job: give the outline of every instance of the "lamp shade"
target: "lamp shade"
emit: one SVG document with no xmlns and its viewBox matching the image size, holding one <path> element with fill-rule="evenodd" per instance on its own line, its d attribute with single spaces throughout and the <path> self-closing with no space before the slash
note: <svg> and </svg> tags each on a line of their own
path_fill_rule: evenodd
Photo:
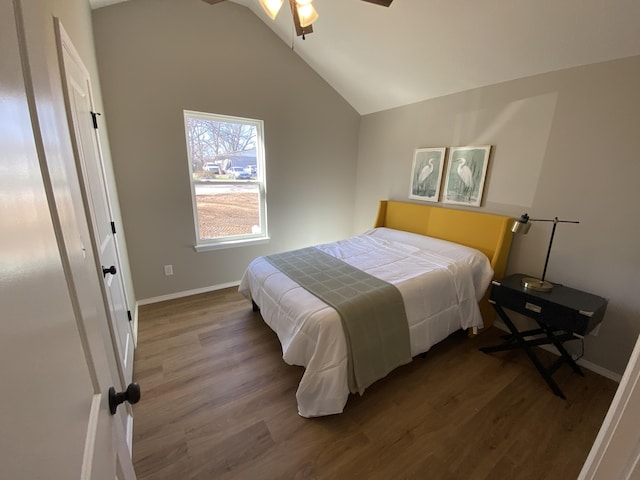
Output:
<svg viewBox="0 0 640 480">
<path fill-rule="evenodd" d="M 260 3 L 264 10 L 271 19 L 274 20 L 283 4 L 284 0 L 259 0 Z"/>
<path fill-rule="evenodd" d="M 525 213 L 518 219 L 514 223 L 511 229 L 513 233 L 520 234 L 527 234 L 532 224 L 529 221 L 529 216 Z"/>
</svg>

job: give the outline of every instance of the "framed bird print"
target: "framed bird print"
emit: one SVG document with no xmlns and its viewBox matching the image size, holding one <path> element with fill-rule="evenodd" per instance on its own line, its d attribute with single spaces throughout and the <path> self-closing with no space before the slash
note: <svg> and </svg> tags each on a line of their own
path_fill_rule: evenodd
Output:
<svg viewBox="0 0 640 480">
<path fill-rule="evenodd" d="M 439 198 L 441 185 L 442 176 L 444 168 L 446 148 L 420 148 L 415 151 L 413 162 L 411 181 L 411 186 L 409 194 L 409 198 L 419 200 L 437 202 Z"/>
<path fill-rule="evenodd" d="M 490 145 L 479 146 L 451 147 L 449 153 L 446 178 L 444 184 L 443 203 L 457 204 L 478 207 L 481 203 L 491 147 Z"/>
</svg>

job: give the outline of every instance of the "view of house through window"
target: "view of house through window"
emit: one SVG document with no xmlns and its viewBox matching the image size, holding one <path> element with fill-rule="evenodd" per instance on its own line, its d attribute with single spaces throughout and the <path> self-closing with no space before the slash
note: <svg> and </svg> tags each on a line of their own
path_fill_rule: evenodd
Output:
<svg viewBox="0 0 640 480">
<path fill-rule="evenodd" d="M 266 238 L 267 234 L 266 221 L 263 128 L 263 122 L 259 120 L 239 118 L 198 112 L 184 111 L 188 158 L 190 169 L 197 244 L 202 246 Z"/>
</svg>

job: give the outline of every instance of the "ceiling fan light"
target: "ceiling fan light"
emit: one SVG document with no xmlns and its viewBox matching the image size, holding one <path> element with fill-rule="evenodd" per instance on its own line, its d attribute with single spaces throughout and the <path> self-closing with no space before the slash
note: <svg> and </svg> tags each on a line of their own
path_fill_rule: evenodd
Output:
<svg viewBox="0 0 640 480">
<path fill-rule="evenodd" d="M 298 2 L 297 6 L 297 10 L 300 22 L 300 24 L 303 28 L 308 26 L 315 22 L 319 17 L 319 15 L 311 3 L 311 2 L 301 5 Z"/>
<path fill-rule="evenodd" d="M 283 4 L 284 0 L 259 0 L 260 3 L 264 10 L 271 19 L 274 20 Z"/>
</svg>

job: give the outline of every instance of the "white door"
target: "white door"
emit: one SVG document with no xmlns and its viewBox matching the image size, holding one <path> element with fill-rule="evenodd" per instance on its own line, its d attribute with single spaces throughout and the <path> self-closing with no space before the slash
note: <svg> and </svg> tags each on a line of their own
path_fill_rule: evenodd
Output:
<svg viewBox="0 0 640 480">
<path fill-rule="evenodd" d="M 135 479 L 121 424 L 110 413 L 108 406 L 108 388 L 119 380 L 113 377 L 115 358 L 110 356 L 104 328 L 106 317 L 92 253 L 88 248 L 89 232 L 82 210 L 79 185 L 65 183 L 49 165 L 64 162 L 64 138 L 60 142 L 59 154 L 49 158 L 51 143 L 42 139 L 56 130 L 56 126 L 41 124 L 35 113 L 37 105 L 30 78 L 33 72 L 29 65 L 19 1 L 0 3 L 0 195 L 0 386 L 0 479 Z"/>
<path fill-rule="evenodd" d="M 89 74 L 59 21 L 55 22 L 63 82 L 66 86 L 67 113 L 70 123 L 70 130 L 78 168 L 82 176 L 81 185 L 85 201 L 85 208 L 90 214 L 89 221 L 92 227 L 94 253 L 98 261 L 97 267 L 99 274 L 103 277 L 104 299 L 109 308 L 111 330 L 120 363 L 123 386 L 132 382 L 134 346 L 130 317 L 121 271 L 118 252 L 97 132 L 94 127 L 93 104 Z"/>
</svg>

